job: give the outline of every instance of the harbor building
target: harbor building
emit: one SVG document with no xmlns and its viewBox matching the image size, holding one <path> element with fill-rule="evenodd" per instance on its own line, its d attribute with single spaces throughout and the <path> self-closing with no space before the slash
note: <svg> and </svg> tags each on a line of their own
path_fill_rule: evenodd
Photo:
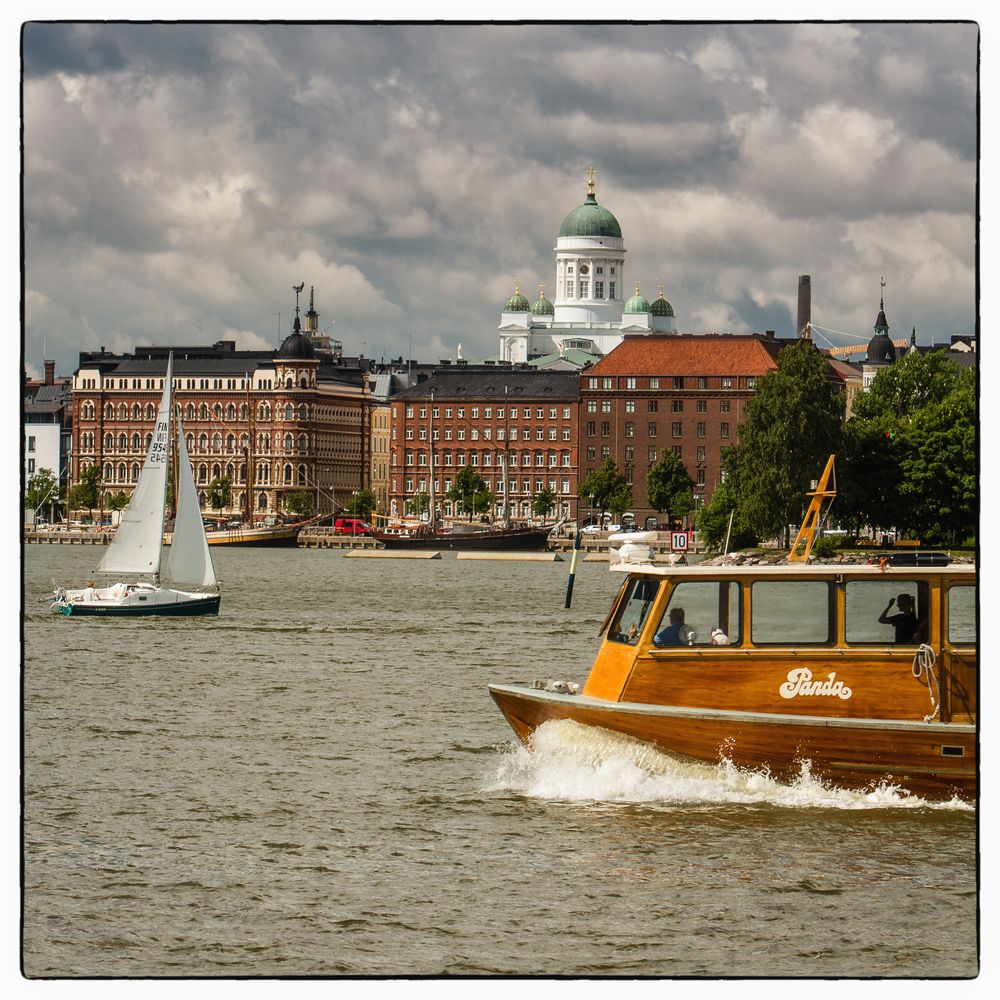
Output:
<svg viewBox="0 0 1000 1000">
<path fill-rule="evenodd" d="M 626 336 L 620 346 L 580 375 L 580 482 L 611 457 L 633 489 L 636 524 L 657 523 L 659 514 L 648 505 L 646 482 L 648 471 L 668 449 L 680 458 L 694 482 L 695 507 L 709 503 L 714 487 L 721 481 L 723 448 L 736 443 L 736 430 L 760 377 L 777 368 L 778 351 L 790 341 L 767 334 L 722 334 Z"/>
<path fill-rule="evenodd" d="M 673 306 L 663 297 L 663 285 L 659 284 L 659 297 L 650 302 L 640 293 L 640 281 L 629 282 L 626 270 L 626 249 L 620 223 L 608 209 L 598 203 L 595 190 L 596 170 L 589 168 L 586 200 L 566 215 L 561 224 L 554 249 L 554 297 L 548 298 L 544 281 L 539 284 L 539 296 L 533 303 L 522 293 L 519 279 L 515 281 L 514 291 L 502 309 L 500 324 L 500 362 L 532 362 L 552 356 L 557 360 L 573 351 L 593 360 L 610 352 L 629 334 L 669 333 L 675 330 Z"/>
<path fill-rule="evenodd" d="M 70 377 L 55 377 L 55 361 L 45 359 L 43 380 L 24 379 L 22 404 L 23 488 L 27 489 L 33 477 L 45 468 L 53 474 L 57 487 L 50 499 L 36 512 L 30 512 L 34 517 L 51 516 L 57 508 L 60 495 L 65 496 L 69 485 L 72 438 L 72 394 Z"/>
<path fill-rule="evenodd" d="M 227 512 L 248 521 L 284 514 L 289 493 L 309 492 L 317 513 L 337 509 L 351 493 L 370 484 L 370 415 L 364 363 L 352 364 L 332 351 L 319 351 L 301 330 L 296 309 L 295 327 L 277 350 L 237 351 L 234 341 L 222 340 L 210 346 L 139 347 L 133 354 L 114 355 L 103 351 L 82 353 L 73 381 L 73 483 L 79 483 L 82 469 L 96 464 L 101 470 L 102 493 L 133 490 L 152 434 L 169 351 L 174 353 L 175 407 L 181 418 L 202 506 L 207 512 L 207 492 L 212 481 L 229 476 L 233 498 Z"/>
<path fill-rule="evenodd" d="M 533 498 L 545 488 L 557 496 L 555 516 L 570 517 L 577 515 L 579 376 L 575 371 L 541 370 L 484 365 L 437 369 L 431 376 L 392 398 L 389 512 L 394 515 L 405 514 L 408 501 L 418 494 L 434 493 L 436 507 L 445 516 L 460 513 L 461 506 L 445 497 L 459 471 L 467 465 L 474 467 L 498 498 L 492 515 L 502 517 L 505 490 L 511 518 L 530 518 Z"/>
</svg>

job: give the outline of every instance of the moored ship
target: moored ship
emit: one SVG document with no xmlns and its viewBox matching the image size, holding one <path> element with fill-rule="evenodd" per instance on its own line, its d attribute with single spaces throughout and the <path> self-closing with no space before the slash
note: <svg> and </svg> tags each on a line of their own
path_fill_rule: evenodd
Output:
<svg viewBox="0 0 1000 1000">
<path fill-rule="evenodd" d="M 612 572 L 626 575 L 599 635 L 604 638 L 582 691 L 569 682 L 490 685 L 490 693 L 519 737 L 528 744 L 535 729 L 549 720 L 567 719 L 612 730 L 653 744 L 669 753 L 711 764 L 727 759 L 739 767 L 765 770 L 781 780 L 793 780 L 807 763 L 812 775 L 839 787 L 860 788 L 892 785 L 931 798 L 975 798 L 977 785 L 977 594 L 973 565 L 874 565 L 686 566 L 653 564 L 648 535 L 612 536 Z"/>
</svg>

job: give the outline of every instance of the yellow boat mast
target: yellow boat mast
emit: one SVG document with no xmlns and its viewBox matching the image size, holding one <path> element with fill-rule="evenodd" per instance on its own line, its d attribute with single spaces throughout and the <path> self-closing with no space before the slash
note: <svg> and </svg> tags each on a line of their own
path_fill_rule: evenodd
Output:
<svg viewBox="0 0 1000 1000">
<path fill-rule="evenodd" d="M 815 489 L 806 495 L 812 498 L 795 540 L 791 547 L 788 558 L 789 563 L 799 562 L 803 563 L 807 562 L 815 537 L 816 532 L 822 520 L 821 513 L 824 499 L 829 498 L 831 503 L 837 492 L 834 465 L 835 455 L 830 455 L 822 476 Z M 800 553 L 799 546 L 804 542 L 804 547 Z M 832 488 L 827 489 L 832 477 Z"/>
</svg>

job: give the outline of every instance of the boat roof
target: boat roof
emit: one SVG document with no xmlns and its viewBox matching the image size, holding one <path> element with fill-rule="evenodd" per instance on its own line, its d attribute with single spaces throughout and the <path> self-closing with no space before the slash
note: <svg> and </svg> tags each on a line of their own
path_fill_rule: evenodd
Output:
<svg viewBox="0 0 1000 1000">
<path fill-rule="evenodd" d="M 942 566 L 919 566 L 864 564 L 780 564 L 729 565 L 709 564 L 660 564 L 644 562 L 618 562 L 610 566 L 611 572 L 650 576 L 685 578 L 727 577 L 736 579 L 749 577 L 812 578 L 898 576 L 911 578 L 915 576 L 976 576 L 977 567 L 970 563 L 954 563 Z"/>
</svg>

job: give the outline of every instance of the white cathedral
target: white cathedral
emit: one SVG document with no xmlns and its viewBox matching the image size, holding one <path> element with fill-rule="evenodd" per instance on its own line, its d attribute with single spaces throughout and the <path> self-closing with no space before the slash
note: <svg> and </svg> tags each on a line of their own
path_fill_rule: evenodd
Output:
<svg viewBox="0 0 1000 1000">
<path fill-rule="evenodd" d="M 556 276 L 554 302 L 545 296 L 545 283 L 540 284 L 540 296 L 532 305 L 520 291 L 519 282 L 504 307 L 500 323 L 500 360 L 514 362 L 531 361 L 553 355 L 566 357 L 567 351 L 578 351 L 593 355 L 604 355 L 621 343 L 625 335 L 675 332 L 673 307 L 663 296 L 663 285 L 659 289 L 659 297 L 650 304 L 640 293 L 639 282 L 635 282 L 634 293 L 625 301 L 625 248 L 620 225 L 612 213 L 598 204 L 594 191 L 595 169 L 589 168 L 587 200 L 563 219 L 555 248 Z"/>
</svg>

